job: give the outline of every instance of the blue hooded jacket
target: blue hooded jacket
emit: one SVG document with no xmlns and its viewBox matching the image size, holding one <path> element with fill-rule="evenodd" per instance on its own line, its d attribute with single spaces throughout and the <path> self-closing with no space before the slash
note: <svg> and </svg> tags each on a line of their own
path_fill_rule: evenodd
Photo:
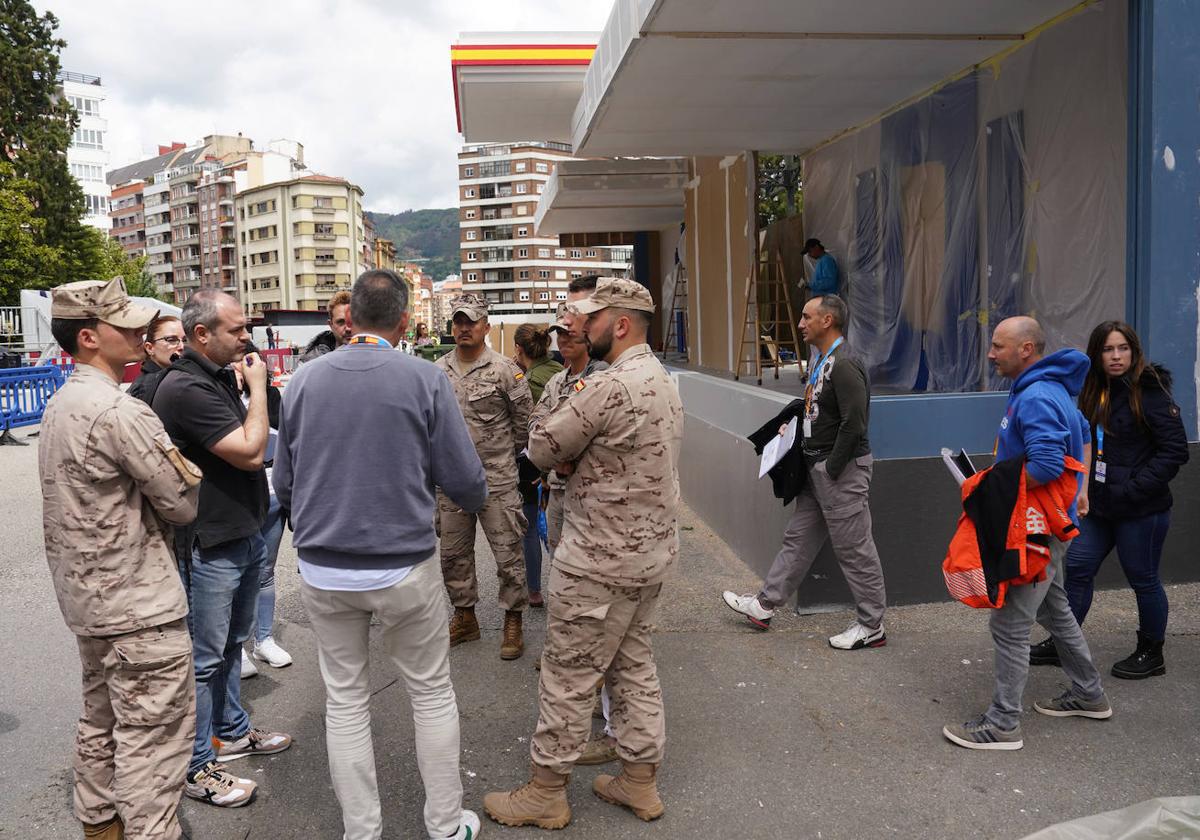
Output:
<svg viewBox="0 0 1200 840">
<path fill-rule="evenodd" d="M 1089 358 L 1079 350 L 1065 349 L 1046 356 L 1024 371 L 1013 384 L 998 435 L 996 461 L 1025 457 L 1027 474 L 1041 484 L 1049 483 L 1062 474 L 1064 456 L 1069 455 L 1083 462 L 1083 446 L 1090 441 L 1090 425 L 1077 408 L 1076 401 L 1090 366 Z M 1072 502 L 1070 516 L 1078 523 L 1076 503 Z"/>
</svg>

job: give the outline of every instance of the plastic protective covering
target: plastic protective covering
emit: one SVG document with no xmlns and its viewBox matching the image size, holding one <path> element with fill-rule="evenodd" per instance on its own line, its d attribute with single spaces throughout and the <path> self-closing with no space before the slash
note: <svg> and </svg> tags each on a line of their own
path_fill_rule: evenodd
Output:
<svg viewBox="0 0 1200 840">
<path fill-rule="evenodd" d="M 1100 837 L 1109 840 L 1159 840 L 1200 837 L 1200 797 L 1171 797 L 1148 800 L 1126 808 L 1057 824 L 1030 835 L 1024 840 L 1095 840 Z"/>
<path fill-rule="evenodd" d="M 874 389 L 881 392 L 968 391 L 1006 387 L 990 371 L 986 357 L 992 326 L 1014 314 L 1034 314 L 1046 328 L 1049 349 L 1084 345 L 1092 327 L 1104 319 L 1124 317 L 1126 252 L 1127 8 L 1126 0 L 1106 0 L 1047 28 L 1030 42 L 871 125 L 813 152 L 803 161 L 806 234 L 820 239 L 838 262 L 851 314 L 850 339 L 869 362 Z"/>
</svg>

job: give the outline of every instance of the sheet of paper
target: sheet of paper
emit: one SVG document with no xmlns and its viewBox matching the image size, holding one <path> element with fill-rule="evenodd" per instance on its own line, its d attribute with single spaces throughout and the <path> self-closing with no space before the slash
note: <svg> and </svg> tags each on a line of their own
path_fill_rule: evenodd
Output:
<svg viewBox="0 0 1200 840">
<path fill-rule="evenodd" d="M 798 418 L 793 418 L 789 423 L 783 435 L 776 436 L 764 446 L 760 465 L 759 478 L 761 478 L 777 465 L 793 446 L 795 442 L 798 425 Z"/>
</svg>

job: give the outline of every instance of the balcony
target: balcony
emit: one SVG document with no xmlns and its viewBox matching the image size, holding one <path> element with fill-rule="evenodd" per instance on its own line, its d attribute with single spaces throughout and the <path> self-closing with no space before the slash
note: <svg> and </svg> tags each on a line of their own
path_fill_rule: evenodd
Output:
<svg viewBox="0 0 1200 840">
<path fill-rule="evenodd" d="M 313 235 L 313 239 L 320 241 L 333 241 L 337 239 L 337 235 L 330 233 L 318 233 Z"/>
<path fill-rule="evenodd" d="M 175 257 L 173 264 L 176 268 L 185 267 L 199 267 L 200 263 L 200 256 L 197 252 L 196 254 L 183 257 Z"/>
<path fill-rule="evenodd" d="M 232 227 L 235 223 L 233 215 L 220 215 L 219 218 L 219 225 L 222 227 Z"/>
<path fill-rule="evenodd" d="M 195 245 L 198 244 L 199 239 L 198 232 L 186 232 L 173 239 L 173 244 L 177 246 Z"/>
<path fill-rule="evenodd" d="M 315 206 L 310 209 L 314 214 L 321 215 L 331 215 L 336 212 L 336 208 L 329 206 Z"/>
<path fill-rule="evenodd" d="M 236 240 L 230 237 L 220 239 L 220 248 L 236 248 Z"/>
</svg>

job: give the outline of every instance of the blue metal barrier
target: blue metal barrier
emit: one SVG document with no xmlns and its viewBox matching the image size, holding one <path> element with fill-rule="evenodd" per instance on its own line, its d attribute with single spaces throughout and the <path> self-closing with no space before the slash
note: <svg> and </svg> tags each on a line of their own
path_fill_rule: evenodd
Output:
<svg viewBox="0 0 1200 840">
<path fill-rule="evenodd" d="M 0 369 L 0 445 L 25 445 L 11 434 L 11 429 L 40 423 L 49 399 L 65 381 L 65 375 L 58 367 L 51 365 Z"/>
</svg>

